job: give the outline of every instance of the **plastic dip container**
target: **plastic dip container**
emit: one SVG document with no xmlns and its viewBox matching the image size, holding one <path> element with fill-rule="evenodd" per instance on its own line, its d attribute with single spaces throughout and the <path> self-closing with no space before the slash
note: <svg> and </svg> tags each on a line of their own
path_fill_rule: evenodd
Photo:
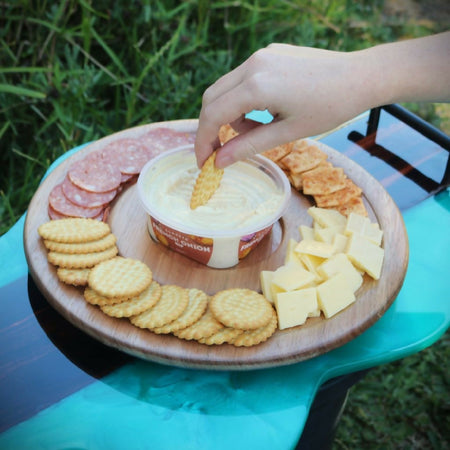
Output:
<svg viewBox="0 0 450 450">
<path fill-rule="evenodd" d="M 291 190 L 287 177 L 273 162 L 261 155 L 257 155 L 245 161 L 240 161 L 226 168 L 220 185 L 207 204 L 200 206 L 194 210 L 190 210 L 190 199 L 198 172 L 193 146 L 186 146 L 163 153 L 151 160 L 143 167 L 137 183 L 139 198 L 149 217 L 147 223 L 149 233 L 153 239 L 186 256 L 210 267 L 225 268 L 234 266 L 252 250 L 270 231 L 273 225 L 283 214 L 288 204 Z"/>
</svg>

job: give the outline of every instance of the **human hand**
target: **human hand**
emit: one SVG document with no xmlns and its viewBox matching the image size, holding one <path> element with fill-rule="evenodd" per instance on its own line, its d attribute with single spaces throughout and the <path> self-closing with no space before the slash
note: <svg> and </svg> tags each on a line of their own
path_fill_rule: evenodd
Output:
<svg viewBox="0 0 450 450">
<path fill-rule="evenodd" d="M 280 44 L 273 44 L 255 53 L 241 65 L 221 78 L 205 91 L 199 121 L 199 125 L 195 147 L 198 165 L 201 166 L 211 152 L 220 147 L 217 135 L 221 125 L 229 123 L 240 134 L 218 150 L 216 161 L 217 167 L 224 167 L 236 161 L 301 137 L 311 136 L 328 130 L 353 117 L 364 110 L 365 104 L 357 93 L 365 88 L 366 81 L 358 78 L 358 70 L 356 62 L 351 53 L 344 53 Z M 264 110 L 267 109 L 275 118 L 270 124 L 262 124 L 246 119 L 244 115 L 253 110 Z"/>
</svg>

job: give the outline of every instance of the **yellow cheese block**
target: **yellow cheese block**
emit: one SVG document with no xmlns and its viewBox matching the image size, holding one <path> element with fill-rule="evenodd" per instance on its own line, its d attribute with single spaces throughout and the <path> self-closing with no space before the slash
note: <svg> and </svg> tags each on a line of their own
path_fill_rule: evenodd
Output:
<svg viewBox="0 0 450 450">
<path fill-rule="evenodd" d="M 311 227 L 304 225 L 300 225 L 299 227 L 299 231 L 300 235 L 303 240 L 314 240 L 314 229 Z"/>
<path fill-rule="evenodd" d="M 384 249 L 380 247 L 364 237 L 358 234 L 353 234 L 349 239 L 348 245 L 346 253 L 351 262 L 358 268 L 369 274 L 374 279 L 379 280 L 384 257 Z"/>
<path fill-rule="evenodd" d="M 315 278 L 314 274 L 296 264 L 290 264 L 282 266 L 275 270 L 272 280 L 272 284 L 277 286 L 285 291 L 290 291 L 298 289 L 306 286 L 313 282 Z"/>
<path fill-rule="evenodd" d="M 285 259 L 284 264 L 285 265 L 289 264 L 290 263 L 294 263 L 302 267 L 303 267 L 303 265 L 298 255 L 295 251 L 295 247 L 297 246 L 298 242 L 295 240 L 291 238 L 288 242 Z"/>
<path fill-rule="evenodd" d="M 272 271 L 261 271 L 260 274 L 260 281 L 261 289 L 262 293 L 267 300 L 271 303 L 274 303 L 273 299 L 272 290 L 272 281 L 274 272 Z"/>
<path fill-rule="evenodd" d="M 317 271 L 323 279 L 328 279 L 332 278 L 335 274 L 339 273 L 343 273 L 347 278 L 353 292 L 355 292 L 362 285 L 363 279 L 362 275 L 355 268 L 348 258 L 346 254 L 340 253 L 335 255 L 328 259 L 318 267 L 317 266 Z"/>
<path fill-rule="evenodd" d="M 377 223 L 371 223 L 368 218 L 355 213 L 350 213 L 347 219 L 347 223 L 344 232 L 345 235 L 350 236 L 354 234 L 358 234 L 364 237 L 377 245 L 381 244 L 383 233 L 379 227 Z"/>
<path fill-rule="evenodd" d="M 333 243 L 334 251 L 335 254 L 341 253 L 345 252 L 348 242 L 348 237 L 341 233 L 337 233 L 334 237 Z"/>
<path fill-rule="evenodd" d="M 317 311 L 318 307 L 316 288 L 312 287 L 278 294 L 275 299 L 275 305 L 278 317 L 278 325 L 280 330 L 291 327 L 304 324 L 309 315 Z"/>
<path fill-rule="evenodd" d="M 314 236 L 316 241 L 317 240 L 323 242 L 332 244 L 337 233 L 342 233 L 340 232 L 344 231 L 343 227 L 335 226 L 332 227 L 328 227 L 322 228 L 318 230 L 315 230 Z"/>
<path fill-rule="evenodd" d="M 326 318 L 330 318 L 351 304 L 355 301 L 355 296 L 346 276 L 342 273 L 337 273 L 336 275 L 324 282 L 317 287 L 317 297 L 319 306 Z"/>
<path fill-rule="evenodd" d="M 331 227 L 336 226 L 345 227 L 347 222 L 347 218 L 336 210 L 332 209 L 328 209 L 316 207 L 309 207 L 307 213 L 322 227 Z"/>
<path fill-rule="evenodd" d="M 331 257 L 334 253 L 334 248 L 332 244 L 321 242 L 314 240 L 301 240 L 295 248 L 295 252 L 302 254 L 307 254 L 317 256 L 323 258 L 327 258 Z"/>
</svg>

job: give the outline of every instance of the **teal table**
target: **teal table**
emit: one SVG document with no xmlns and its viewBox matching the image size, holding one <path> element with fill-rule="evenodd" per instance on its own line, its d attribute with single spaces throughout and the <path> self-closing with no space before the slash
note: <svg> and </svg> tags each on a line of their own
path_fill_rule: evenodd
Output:
<svg viewBox="0 0 450 450">
<path fill-rule="evenodd" d="M 0 449 L 7 449 L 176 449 L 292 449 L 297 445 L 316 394 L 323 384 L 332 379 L 400 359 L 417 352 L 436 342 L 448 328 L 450 316 L 450 297 L 447 278 L 450 272 L 450 194 L 447 189 L 403 211 L 410 244 L 410 261 L 404 284 L 397 298 L 382 318 L 362 334 L 344 346 L 307 361 L 277 368 L 242 372 L 181 369 L 143 361 L 104 347 L 74 329 L 42 300 L 33 300 L 33 284 L 27 275 L 28 271 L 23 250 L 23 216 L 0 240 L 0 303 L 2 307 L 0 359 L 2 378 L 0 391 L 1 417 Z M 97 365 L 104 367 L 103 373 L 91 371 Z M 90 354 L 89 365 L 84 358 L 85 354 Z M 77 344 L 83 348 L 77 350 L 71 349 Z M 67 154 L 48 170 L 53 169 Z M 37 348 L 29 348 L 35 342 Z"/>
</svg>

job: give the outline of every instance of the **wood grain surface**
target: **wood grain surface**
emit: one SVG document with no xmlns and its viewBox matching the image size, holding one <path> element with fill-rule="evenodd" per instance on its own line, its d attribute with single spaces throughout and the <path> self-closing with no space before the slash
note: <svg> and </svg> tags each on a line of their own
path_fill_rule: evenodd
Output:
<svg viewBox="0 0 450 450">
<path fill-rule="evenodd" d="M 85 302 L 81 289 L 63 284 L 57 278 L 55 268 L 47 262 L 47 252 L 37 232 L 38 226 L 49 220 L 47 213 L 48 194 L 54 186 L 62 181 L 72 162 L 116 139 L 138 137 L 155 127 L 169 127 L 179 131 L 194 132 L 197 126 L 197 120 L 184 120 L 151 124 L 126 130 L 99 140 L 83 148 L 57 166 L 40 185 L 29 206 L 24 229 L 24 246 L 30 272 L 37 285 L 52 306 L 74 325 L 103 343 L 140 358 L 172 365 L 190 368 L 247 370 L 288 364 L 311 358 L 341 346 L 357 336 L 379 319 L 394 300 L 402 285 L 408 264 L 408 239 L 401 214 L 394 202 L 379 182 L 358 165 L 340 153 L 318 142 L 335 166 L 342 167 L 349 178 L 363 189 L 365 203 L 371 219 L 379 223 L 384 232 L 383 243 L 385 258 L 380 279 L 376 281 L 365 275 L 363 286 L 356 293 L 357 299 L 354 304 L 330 319 L 310 318 L 305 325 L 277 332 L 265 343 L 249 348 L 238 348 L 231 345 L 208 346 L 166 335 L 159 335 L 135 327 L 126 319 L 117 319 L 106 316 L 100 309 Z M 113 203 L 109 221 L 113 233 L 117 236 L 119 252 L 122 256 L 136 258 L 148 264 L 159 283 L 201 288 L 209 294 L 231 287 L 245 287 L 260 291 L 259 276 L 261 270 L 273 270 L 283 264 L 287 242 L 290 238 L 299 239 L 298 228 L 300 224 L 310 225 L 312 221 L 306 210 L 313 205 L 310 198 L 293 192 L 288 210 L 258 247 L 235 267 L 228 269 L 213 269 L 189 259 L 153 241 L 147 232 L 147 216 L 138 200 L 136 184 L 123 191 Z"/>
</svg>

